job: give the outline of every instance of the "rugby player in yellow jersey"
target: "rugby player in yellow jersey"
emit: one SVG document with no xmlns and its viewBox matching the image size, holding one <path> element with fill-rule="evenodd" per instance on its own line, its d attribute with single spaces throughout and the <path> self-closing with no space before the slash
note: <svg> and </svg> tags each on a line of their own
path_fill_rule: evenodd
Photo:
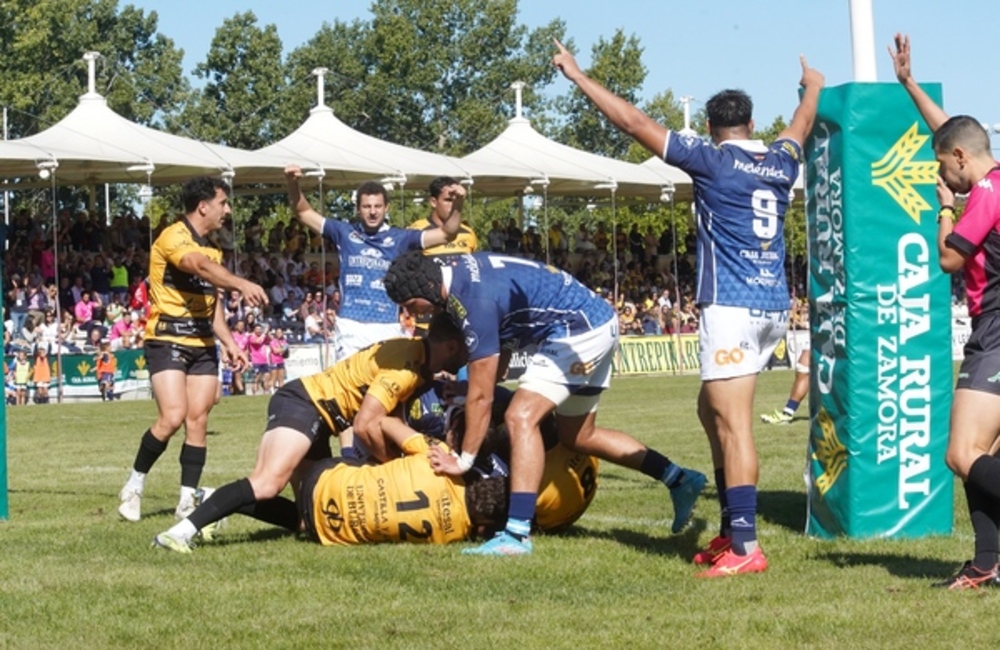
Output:
<svg viewBox="0 0 1000 650">
<path fill-rule="evenodd" d="M 416 220 L 407 228 L 424 231 L 431 230 L 437 228 L 443 228 L 452 212 L 456 194 L 450 191 L 454 186 L 463 189 L 458 181 L 450 177 L 442 176 L 434 179 L 429 186 L 429 203 L 431 210 L 428 218 Z M 424 254 L 431 255 L 462 254 L 472 253 L 477 250 L 478 241 L 475 232 L 465 223 L 461 223 L 458 234 L 455 239 L 439 245 L 424 248 Z"/>
<path fill-rule="evenodd" d="M 185 425 L 185 440 L 180 452 L 181 478 L 180 500 L 175 513 L 181 518 L 194 509 L 196 491 L 205 462 L 207 419 L 217 394 L 219 357 L 215 340 L 221 344 L 223 357 L 234 363 L 240 371 L 247 363 L 246 357 L 234 341 L 225 320 L 223 306 L 217 295 L 218 290 L 239 290 L 250 306 L 267 304 L 267 294 L 261 286 L 234 275 L 221 265 L 222 251 L 206 237 L 209 233 L 219 229 L 230 210 L 227 184 L 218 178 L 202 176 L 190 179 L 183 187 L 182 198 L 186 215 L 159 234 L 151 249 L 149 276 L 150 316 L 146 327 L 144 353 L 158 410 L 156 422 L 143 434 L 130 476 L 120 492 L 119 514 L 126 520 L 139 521 L 141 500 L 146 475 L 165 450 L 168 442 L 181 425 Z"/>
<path fill-rule="evenodd" d="M 559 441 L 555 418 L 549 415 L 540 425 L 545 452 L 544 468 L 537 498 L 533 529 L 539 532 L 558 532 L 570 526 L 582 516 L 592 501 L 596 492 L 599 463 L 595 457 L 571 450 Z M 448 390 L 437 386 L 437 390 L 424 392 L 406 411 L 406 419 L 409 426 L 428 435 L 441 435 L 452 449 L 460 449 L 465 428 L 464 406 L 450 406 L 438 418 L 433 414 L 442 412 L 445 400 L 443 394 Z M 496 471 L 505 476 L 509 475 L 510 439 L 504 421 L 504 414 L 513 396 L 513 392 L 502 386 L 496 386 L 491 413 L 490 431 L 492 454 L 490 458 Z"/>
<path fill-rule="evenodd" d="M 467 361 L 467 350 L 460 330 L 444 316 L 434 320 L 426 338 L 392 339 L 374 344 L 324 371 L 286 384 L 271 398 L 268 408 L 268 422 L 258 452 L 256 467 L 249 476 L 219 488 L 185 519 L 155 538 L 154 545 L 184 552 L 190 551 L 190 542 L 197 532 L 231 514 L 239 512 L 289 528 L 297 527 L 298 513 L 291 501 L 274 499 L 289 482 L 301 478 L 303 460 L 318 460 L 331 457 L 329 438 L 351 427 L 376 459 L 383 461 L 399 455 L 394 442 L 384 440 L 382 422 L 438 372 L 445 370 L 453 372 Z"/>
<path fill-rule="evenodd" d="M 311 539 L 325 545 L 342 545 L 383 542 L 403 542 L 442 544 L 471 539 L 497 529 L 505 521 L 507 496 L 506 479 L 503 475 L 487 476 L 475 466 L 461 478 L 438 476 L 431 467 L 427 453 L 432 445 L 445 445 L 437 440 L 412 431 L 396 418 L 386 418 L 385 434 L 398 443 L 405 456 L 380 465 L 354 465 L 345 459 L 328 459 L 316 463 L 303 480 L 298 500 L 302 523 Z"/>
</svg>

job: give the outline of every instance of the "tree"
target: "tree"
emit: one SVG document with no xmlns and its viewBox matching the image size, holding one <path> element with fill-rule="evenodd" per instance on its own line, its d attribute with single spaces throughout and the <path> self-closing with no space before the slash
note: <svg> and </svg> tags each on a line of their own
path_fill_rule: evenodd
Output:
<svg viewBox="0 0 1000 650">
<path fill-rule="evenodd" d="M 542 105 L 537 91 L 553 80 L 556 72 L 550 63 L 552 37 L 561 36 L 565 26 L 558 19 L 532 31 L 517 23 L 517 0 L 375 0 L 370 22 L 324 26 L 316 38 L 289 55 L 289 79 L 304 80 L 313 66 L 322 65 L 332 70 L 332 104 L 340 120 L 368 134 L 403 145 L 458 155 L 472 152 L 496 136 L 512 113 L 509 85 L 519 79 L 530 86 L 524 100 L 527 106 Z M 304 96 L 309 92 L 297 84 L 292 94 Z"/>
<path fill-rule="evenodd" d="M 615 128 L 592 104 L 576 87 L 558 105 L 566 119 L 559 133 L 559 140 L 571 146 L 597 154 L 620 159 L 625 158 L 633 141 L 631 137 Z M 647 70 L 641 59 L 643 50 L 636 35 L 626 37 L 619 27 L 610 40 L 600 39 L 592 48 L 592 66 L 585 71 L 587 75 L 633 105 L 639 105 L 639 92 L 646 76 Z"/>
<path fill-rule="evenodd" d="M 249 11 L 229 18 L 217 29 L 205 61 L 198 64 L 194 71 L 195 76 L 206 80 L 205 87 L 195 94 L 180 116 L 180 124 L 187 125 L 187 135 L 211 142 L 248 149 L 256 149 L 273 142 L 281 112 L 280 105 L 285 87 L 282 60 L 282 45 L 274 24 L 258 27 L 256 15 Z"/>
<path fill-rule="evenodd" d="M 11 0 L 0 4 L 0 75 L 5 81 L 0 87 L 0 103 L 11 108 L 9 115 L 10 137 L 15 138 L 28 136 L 46 128 L 64 117 L 77 105 L 79 96 L 86 92 L 87 67 L 81 56 L 89 50 L 102 54 L 97 71 L 97 91 L 105 96 L 111 109 L 136 122 L 157 126 L 163 115 L 176 111 L 190 87 L 182 74 L 181 60 L 183 52 L 175 47 L 172 40 L 157 32 L 157 12 L 147 13 L 130 5 L 119 11 L 117 0 Z"/>
</svg>

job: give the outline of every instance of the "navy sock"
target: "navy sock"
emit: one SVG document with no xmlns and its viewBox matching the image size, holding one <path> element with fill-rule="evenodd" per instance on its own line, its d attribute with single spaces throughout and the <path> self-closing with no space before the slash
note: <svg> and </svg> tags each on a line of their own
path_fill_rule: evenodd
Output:
<svg viewBox="0 0 1000 650">
<path fill-rule="evenodd" d="M 187 518 L 199 530 L 210 524 L 215 522 L 246 507 L 251 507 L 256 501 L 252 486 L 247 478 L 242 478 L 232 483 L 226 484 L 217 490 Z"/>
<path fill-rule="evenodd" d="M 644 474 L 654 479 L 662 482 L 670 488 L 676 487 L 680 483 L 681 475 L 681 468 L 673 463 L 666 457 L 654 450 L 648 449 L 643 459 L 639 470 Z"/>
<path fill-rule="evenodd" d="M 757 503 L 757 491 L 755 486 L 751 485 L 743 485 L 726 489 L 730 519 L 732 545 L 734 552 L 738 555 L 745 555 L 753 550 L 756 546 L 756 528 L 755 519 Z"/>
<path fill-rule="evenodd" d="M 179 460 L 181 467 L 181 486 L 195 488 L 197 488 L 206 460 L 207 452 L 205 447 L 195 447 L 185 443 L 181 449 Z"/>
<path fill-rule="evenodd" d="M 795 400 L 789 399 L 786 404 L 784 410 L 787 414 L 791 415 L 795 413 L 801 402 Z"/>
<path fill-rule="evenodd" d="M 534 517 L 537 499 L 537 494 L 529 492 L 512 492 L 510 496 L 510 502 L 506 532 L 518 539 L 523 539 L 530 536 L 531 522 Z"/>
<path fill-rule="evenodd" d="M 720 530 L 719 535 L 723 537 L 731 537 L 731 530 L 730 517 L 727 498 L 725 473 L 723 468 L 714 469 L 714 475 L 720 507 Z"/>
<path fill-rule="evenodd" d="M 159 440 L 152 435 L 151 430 L 147 429 L 145 433 L 143 434 L 133 467 L 135 471 L 146 475 L 167 447 L 167 442 Z"/>
</svg>

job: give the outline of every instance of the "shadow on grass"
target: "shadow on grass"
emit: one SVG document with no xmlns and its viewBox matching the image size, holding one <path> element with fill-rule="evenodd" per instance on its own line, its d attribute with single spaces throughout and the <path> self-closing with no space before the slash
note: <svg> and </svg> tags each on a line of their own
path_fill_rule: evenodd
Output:
<svg viewBox="0 0 1000 650">
<path fill-rule="evenodd" d="M 223 528 L 219 537 L 206 544 L 215 547 L 223 547 L 231 545 L 241 545 L 249 543 L 256 543 L 265 542 L 299 536 L 302 541 L 311 541 L 305 535 L 294 532 L 284 528 L 276 527 L 272 527 L 234 535 L 227 534 L 225 528 Z"/>
<path fill-rule="evenodd" d="M 547 535 L 553 537 L 601 539 L 614 541 L 642 552 L 664 556 L 675 556 L 688 561 L 702 548 L 698 542 L 700 534 L 706 530 L 706 522 L 701 519 L 696 519 L 681 533 L 673 536 L 665 527 L 663 535 L 654 536 L 628 529 L 597 530 L 575 525 L 564 531 Z"/>
<path fill-rule="evenodd" d="M 904 578 L 921 578 L 930 580 L 939 579 L 952 575 L 959 567 L 956 562 L 946 562 L 939 559 L 915 556 L 908 554 L 872 553 L 860 552 L 841 552 L 837 551 L 820 553 L 815 556 L 816 559 L 826 561 L 839 568 L 847 568 L 863 565 L 881 566 L 892 575 Z"/>
<path fill-rule="evenodd" d="M 769 522 L 798 533 L 804 532 L 805 527 L 805 518 L 807 498 L 805 492 L 781 491 L 765 491 L 758 492 L 758 515 Z"/>
</svg>

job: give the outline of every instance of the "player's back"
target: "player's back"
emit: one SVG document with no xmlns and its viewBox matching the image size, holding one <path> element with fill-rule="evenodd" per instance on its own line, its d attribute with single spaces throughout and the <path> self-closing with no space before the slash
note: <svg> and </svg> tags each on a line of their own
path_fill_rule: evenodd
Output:
<svg viewBox="0 0 1000 650">
<path fill-rule="evenodd" d="M 585 332 L 614 318 L 614 312 L 608 304 L 564 271 L 526 259 L 485 252 L 461 256 L 449 262 L 453 270 L 453 280 L 449 292 L 448 310 L 458 322 L 468 321 L 479 337 L 491 330 L 499 331 L 499 341 L 516 341 L 521 345 L 539 342 L 547 338 L 560 338 Z M 469 358 L 477 358 L 471 344 Z"/>
<path fill-rule="evenodd" d="M 783 218 L 790 204 L 792 187 L 799 170 L 802 149 L 793 141 L 784 139 L 767 146 L 759 141 L 728 140 L 718 145 L 697 138 L 671 133 L 667 146 L 666 161 L 690 173 L 695 187 L 695 203 L 698 220 L 698 270 L 697 303 L 702 304 L 719 304 L 773 310 L 787 310 L 787 291 L 784 270 Z"/>
</svg>

